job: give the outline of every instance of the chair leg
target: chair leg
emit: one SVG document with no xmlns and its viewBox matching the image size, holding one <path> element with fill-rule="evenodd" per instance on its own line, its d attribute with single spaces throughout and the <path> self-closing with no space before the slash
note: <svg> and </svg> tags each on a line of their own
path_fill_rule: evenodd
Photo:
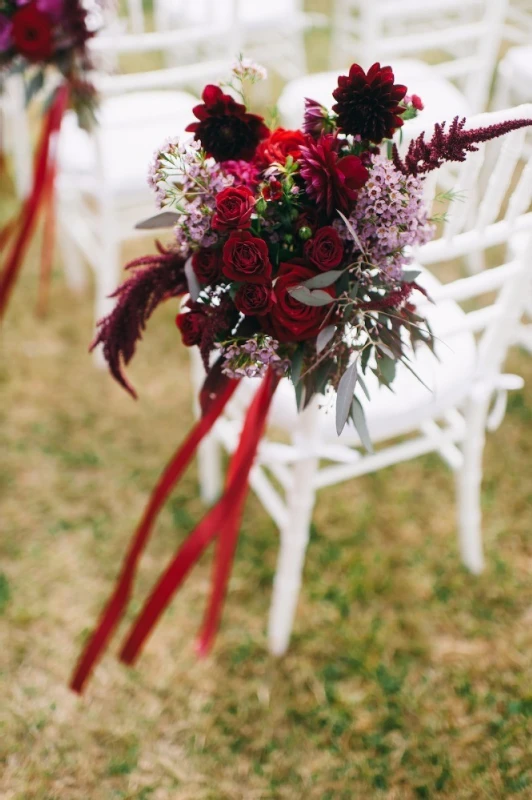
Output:
<svg viewBox="0 0 532 800">
<path fill-rule="evenodd" d="M 314 457 L 296 463 L 293 472 L 293 482 L 287 507 L 287 520 L 280 532 L 280 547 L 276 572 L 274 580 L 272 601 L 270 609 L 268 633 L 269 651 L 276 656 L 282 656 L 288 648 L 301 584 L 304 560 L 309 537 L 310 526 L 315 500 L 315 491 L 313 485 L 313 480 L 317 467 L 317 461 Z"/>
<path fill-rule="evenodd" d="M 70 235 L 61 220 L 60 214 L 58 214 L 58 244 L 60 251 L 66 283 L 69 289 L 77 294 L 81 293 L 86 286 L 87 282 L 87 272 L 85 268 L 83 256 L 80 250 Z"/>
<path fill-rule="evenodd" d="M 210 506 L 214 504 L 221 494 L 223 485 L 222 464 L 222 448 L 214 433 L 212 433 L 198 446 L 198 473 L 201 499 L 206 505 Z"/>
<path fill-rule="evenodd" d="M 115 301 L 111 296 L 119 285 L 120 269 L 120 249 L 119 244 L 116 240 L 109 236 L 102 249 L 102 256 L 101 263 L 95 264 L 95 323 L 112 311 Z M 93 351 L 95 366 L 104 368 L 105 362 L 100 346 Z"/>
<path fill-rule="evenodd" d="M 488 402 L 484 400 L 471 400 L 466 415 L 466 437 L 463 448 L 463 463 L 457 474 L 457 504 L 459 543 L 462 560 L 465 566 L 474 574 L 479 574 L 484 568 L 481 521 L 481 497 L 482 463 L 485 439 L 485 432 L 488 407 Z"/>
</svg>

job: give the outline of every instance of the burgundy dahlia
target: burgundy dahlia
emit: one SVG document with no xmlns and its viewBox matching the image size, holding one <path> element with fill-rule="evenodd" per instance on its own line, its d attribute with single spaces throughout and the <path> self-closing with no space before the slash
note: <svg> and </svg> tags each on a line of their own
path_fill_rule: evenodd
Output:
<svg viewBox="0 0 532 800">
<path fill-rule="evenodd" d="M 405 109 L 400 104 L 407 92 L 407 87 L 394 82 L 394 73 L 390 66 L 381 67 L 377 61 L 366 73 L 357 63 L 351 66 L 348 76 L 339 76 L 338 81 L 338 88 L 332 93 L 337 103 L 332 107 L 338 116 L 337 123 L 340 130 L 347 134 L 353 135 L 377 144 L 385 138 L 391 138 L 395 130 L 403 125 L 400 115 Z"/>
<path fill-rule="evenodd" d="M 261 116 L 248 113 L 245 106 L 236 102 L 231 96 L 223 93 L 219 86 L 207 85 L 202 94 L 203 103 L 194 107 L 193 112 L 198 121 L 190 124 L 185 130 L 195 133 L 195 138 L 200 141 L 202 146 L 216 161 L 239 160 L 250 161 L 254 156 L 258 143 L 268 136 L 270 132 Z"/>
<path fill-rule="evenodd" d="M 301 148 L 301 174 L 305 181 L 307 194 L 310 198 L 314 199 L 320 210 L 325 212 L 330 217 L 333 213 L 337 209 L 347 214 L 356 199 L 358 190 L 365 184 L 369 177 L 369 172 L 358 156 L 351 155 L 340 157 L 337 152 L 337 140 L 333 135 L 328 134 L 320 137 L 315 143 L 310 136 L 305 146 Z"/>
</svg>

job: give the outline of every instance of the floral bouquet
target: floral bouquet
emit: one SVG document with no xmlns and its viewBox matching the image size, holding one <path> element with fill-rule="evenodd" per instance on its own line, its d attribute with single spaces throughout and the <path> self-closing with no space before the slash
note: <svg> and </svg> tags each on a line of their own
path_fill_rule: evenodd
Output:
<svg viewBox="0 0 532 800">
<path fill-rule="evenodd" d="M 130 393 L 135 394 L 123 371 L 152 311 L 164 299 L 186 296 L 175 321 L 185 345 L 199 347 L 207 373 L 200 399 L 202 416 L 168 466 L 152 496 L 125 561 L 117 587 L 77 667 L 71 686 L 79 692 L 126 606 L 138 560 L 159 509 L 200 443 L 222 412 L 240 380 L 259 377 L 260 383 L 246 414 L 239 444 L 230 463 L 225 493 L 183 543 L 142 610 L 120 651 L 123 662 L 131 663 L 179 584 L 210 541 L 218 538 L 211 596 L 197 648 L 203 653 L 209 649 L 218 626 L 251 468 L 276 386 L 285 377 L 292 381 L 299 408 L 304 409 L 316 394 L 335 393 L 337 434 L 351 418 L 364 445 L 371 447 L 358 391 L 367 394 L 364 375 L 372 370 L 382 385 L 391 386 L 398 361 L 412 367 L 412 349 L 419 343 L 432 344 L 430 329 L 415 307 L 416 294 L 424 292 L 410 267 L 412 247 L 429 241 L 435 229 L 423 200 L 424 176 L 447 161 L 461 161 L 480 143 L 532 122 L 523 119 L 484 129 L 466 130 L 464 119 L 438 125 L 428 142 L 421 134 L 402 159 L 391 139 L 405 121 L 423 109 L 421 100 L 395 81 L 392 67 L 374 64 L 367 73 L 356 64 L 338 82 L 331 111 L 307 98 L 302 130 L 269 129 L 261 116 L 247 112 L 244 91 L 246 81 L 260 78 L 260 68 L 241 60 L 234 69 L 230 95 L 219 86 L 207 85 L 187 130 L 194 135 L 190 141 L 171 140 L 156 153 L 149 177 L 163 212 L 139 227 L 173 226 L 173 240 L 156 255 L 140 258 L 128 266 L 134 272 L 117 291 L 114 311 L 100 322 L 94 346 L 101 345 L 113 375 Z M 233 98 L 238 90 L 242 103 Z"/>
<path fill-rule="evenodd" d="M 52 143 L 58 133 L 63 115 L 68 104 L 75 110 L 81 127 L 88 128 L 94 122 L 96 107 L 96 93 L 87 76 L 91 66 L 86 46 L 89 39 L 94 35 L 103 0 L 90 0 L 90 6 L 82 0 L 0 0 L 0 93 L 3 79 L 11 74 L 22 73 L 24 77 L 27 103 L 39 93 L 44 94 L 44 120 L 35 160 L 33 186 L 20 214 L 0 231 L 0 245 L 5 245 L 13 235 L 14 239 L 0 275 L 0 318 L 3 314 L 40 209 L 46 211 L 44 244 L 42 249 L 41 290 L 45 289 L 49 272 L 53 238 L 52 197 L 56 167 L 55 148 Z"/>
</svg>

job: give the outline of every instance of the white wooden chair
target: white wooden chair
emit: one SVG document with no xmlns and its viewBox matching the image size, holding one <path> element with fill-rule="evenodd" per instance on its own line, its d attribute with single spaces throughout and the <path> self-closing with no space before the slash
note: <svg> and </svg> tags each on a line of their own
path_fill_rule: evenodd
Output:
<svg viewBox="0 0 532 800">
<path fill-rule="evenodd" d="M 504 36 L 506 40 L 514 44 L 525 45 L 532 43 L 532 0 L 509 0 L 506 22 L 504 30 Z"/>
<path fill-rule="evenodd" d="M 4 157 L 8 152 L 11 157 L 11 168 L 16 195 L 20 199 L 25 198 L 31 189 L 33 169 L 33 155 L 29 121 L 26 106 L 24 81 L 22 75 L 14 74 L 2 80 L 2 92 L 0 92 L 0 142 Z"/>
<path fill-rule="evenodd" d="M 327 18 L 324 14 L 305 12 L 303 0 L 270 0 L 266 3 L 255 0 L 210 0 L 158 0 L 157 23 L 159 29 L 171 27 L 204 24 L 208 20 L 218 25 L 230 16 L 234 21 L 233 34 L 240 44 L 234 55 L 240 52 L 274 71 L 286 81 L 306 74 L 307 69 L 304 34 L 309 28 L 317 26 L 324 27 L 327 23 Z"/>
<path fill-rule="evenodd" d="M 218 80 L 228 74 L 232 56 L 227 58 L 141 72 L 115 74 L 95 73 L 94 81 L 101 98 L 97 125 L 91 135 L 80 129 L 74 114 L 67 114 L 62 127 L 59 145 L 59 167 L 56 190 L 59 239 L 68 282 L 75 289 L 81 288 L 85 280 L 84 260 L 93 268 L 95 279 L 95 320 L 110 312 L 113 301 L 109 296 L 118 285 L 121 268 L 120 246 L 126 240 L 142 234 L 134 231 L 134 223 L 154 214 L 153 193 L 147 185 L 147 168 L 155 149 L 169 137 L 183 134 L 186 125 L 193 120 L 192 108 L 198 101 L 196 96 L 182 89 L 191 84 Z M 112 34 L 104 31 L 90 43 L 97 62 L 117 65 L 123 57 L 140 61 L 150 54 L 156 54 L 217 35 L 230 45 L 230 19 L 216 29 L 200 26 L 181 31 L 131 33 L 141 26 L 142 5 L 136 0 L 129 0 L 129 18 L 110 21 Z M 101 363 L 101 355 L 96 353 L 97 363 Z M 130 23 L 129 29 L 124 30 L 124 23 Z"/>
<path fill-rule="evenodd" d="M 335 66 L 346 68 L 356 60 L 365 70 L 375 62 L 392 65 L 398 83 L 407 84 L 410 94 L 418 94 L 426 106 L 421 116 L 407 122 L 401 130 L 404 142 L 416 137 L 423 130 L 430 130 L 436 122 L 485 110 L 502 30 L 506 0 L 375 0 L 335 0 L 332 43 Z M 318 73 L 293 81 L 286 86 L 279 100 L 278 107 L 281 118 L 287 128 L 299 127 L 303 114 L 305 97 L 310 97 L 330 108 L 338 73 L 337 69 L 330 72 Z"/>
<path fill-rule="evenodd" d="M 268 435 L 262 444 L 251 477 L 251 487 L 280 530 L 280 547 L 269 622 L 269 645 L 272 653 L 281 655 L 288 646 L 301 580 L 311 518 L 317 490 L 430 452 L 437 452 L 456 475 L 459 547 L 464 564 L 475 574 L 483 569 L 480 492 L 485 431 L 496 427 L 504 416 L 507 390 L 523 387 L 521 377 L 503 374 L 504 361 L 519 320 L 532 277 L 530 255 L 532 244 L 532 160 L 519 174 L 525 131 L 519 130 L 498 141 L 498 151 L 481 204 L 477 205 L 473 190 L 482 176 L 485 145 L 461 166 L 456 187 L 467 199 L 451 207 L 441 237 L 420 249 L 416 258 L 423 267 L 422 280 L 435 304 L 424 301 L 417 306 L 427 316 L 436 338 L 436 359 L 427 348 L 418 349 L 413 368 L 433 392 L 428 391 L 407 369 L 399 365 L 393 393 L 366 376 L 371 402 L 360 396 L 376 453 L 362 453 L 358 435 L 351 425 L 337 438 L 334 420 L 334 403 L 320 397 L 302 414 L 297 413 L 293 387 L 287 378 L 281 382 L 273 402 Z M 245 409 L 256 387 L 256 380 L 242 382 L 224 418 L 220 420 L 199 454 L 202 497 L 211 503 L 221 491 L 220 450 L 235 451 Z M 494 265 L 482 273 L 441 284 L 427 268 L 497 246 Z M 469 127 L 483 126 L 511 118 L 532 118 L 532 104 L 504 111 L 481 115 L 469 120 Z M 497 257 L 516 236 L 522 245 L 507 262 Z M 196 355 L 194 365 L 196 388 L 204 377 Z M 466 312 L 460 304 L 475 299 L 475 309 Z M 272 431 L 283 431 L 285 442 L 274 440 Z M 284 498 L 275 486 L 283 486 Z"/>
</svg>

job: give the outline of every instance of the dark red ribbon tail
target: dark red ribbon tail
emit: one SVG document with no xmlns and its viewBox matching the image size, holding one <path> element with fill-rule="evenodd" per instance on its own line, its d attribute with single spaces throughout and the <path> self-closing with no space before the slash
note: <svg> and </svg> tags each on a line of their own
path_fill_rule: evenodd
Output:
<svg viewBox="0 0 532 800">
<path fill-rule="evenodd" d="M 141 521 L 130 544 L 117 585 L 101 616 L 96 628 L 80 657 L 69 686 L 76 692 L 81 693 L 85 684 L 116 626 L 122 617 L 130 597 L 137 566 L 157 516 L 176 483 L 188 465 L 202 439 L 207 435 L 222 412 L 237 386 L 237 381 L 229 381 L 210 406 L 207 412 L 195 425 L 164 471 L 147 505 Z"/>
<path fill-rule="evenodd" d="M 59 130 L 68 99 L 69 86 L 65 83 L 57 90 L 54 100 L 47 113 L 40 139 L 35 160 L 33 184 L 32 189 L 21 210 L 16 227 L 16 234 L 0 276 L 0 318 L 4 315 L 11 292 L 21 267 L 40 210 L 48 192 L 48 177 L 50 169 L 51 145 L 53 137 Z"/>
<path fill-rule="evenodd" d="M 120 659 L 127 664 L 134 663 L 148 637 L 173 596 L 208 545 L 217 535 L 224 536 L 224 545 L 220 549 L 218 563 L 215 569 L 212 596 L 199 646 L 203 650 L 210 646 L 218 625 L 243 506 L 247 492 L 249 475 L 263 431 L 271 401 L 278 379 L 269 371 L 248 409 L 238 447 L 232 458 L 225 493 L 187 538 L 158 582 L 126 638 L 120 653 Z"/>
<path fill-rule="evenodd" d="M 231 513 L 226 520 L 217 542 L 217 550 L 214 563 L 211 592 L 201 631 L 196 643 L 196 652 L 202 657 L 208 654 L 214 642 L 219 626 L 232 568 L 245 502 L 249 489 L 249 476 L 266 424 L 269 411 L 275 390 L 280 379 L 269 370 L 257 394 L 256 403 L 251 407 L 242 431 L 241 438 L 244 448 L 237 450 L 228 472 L 227 487 L 231 487 L 244 462 L 247 468 L 246 480 L 240 482 L 240 491 Z"/>
</svg>

